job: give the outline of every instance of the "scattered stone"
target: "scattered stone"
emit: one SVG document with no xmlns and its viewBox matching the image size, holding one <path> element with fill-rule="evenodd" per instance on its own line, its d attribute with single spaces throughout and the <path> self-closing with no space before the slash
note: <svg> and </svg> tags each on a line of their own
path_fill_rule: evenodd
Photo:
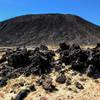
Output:
<svg viewBox="0 0 100 100">
<path fill-rule="evenodd" d="M 99 79 L 100 77 L 100 73 L 98 74 L 94 74 L 93 77 L 95 79 Z"/>
<path fill-rule="evenodd" d="M 22 50 L 17 49 L 17 50 L 8 56 L 8 64 L 9 66 L 13 66 L 15 68 L 21 67 L 26 65 L 30 63 L 28 54 L 26 53 L 28 53 L 27 50 L 22 49 Z"/>
<path fill-rule="evenodd" d="M 38 86 L 42 85 L 42 84 L 44 80 L 42 79 L 37 80 L 36 82 Z"/>
<path fill-rule="evenodd" d="M 47 91 L 51 92 L 55 90 L 57 90 L 53 84 L 52 83 L 52 79 L 50 78 L 48 78 L 44 80 L 42 84 L 43 88 Z"/>
<path fill-rule="evenodd" d="M 80 75 L 82 78 L 83 74 L 84 73 L 79 73 L 79 77 Z"/>
<path fill-rule="evenodd" d="M 96 83 L 100 83 L 100 81 L 96 79 L 93 81 Z"/>
<path fill-rule="evenodd" d="M 71 85 L 71 81 L 68 77 L 66 80 L 66 86 L 67 86 Z"/>
<path fill-rule="evenodd" d="M 59 59 L 55 61 L 54 61 L 53 65 L 56 72 L 57 72 L 61 71 L 63 66 L 62 67 L 62 63 L 60 59 Z"/>
<path fill-rule="evenodd" d="M 86 71 L 87 76 L 91 77 L 92 76 L 93 76 L 95 71 L 95 67 L 93 65 L 89 65 L 89 66 Z"/>
<path fill-rule="evenodd" d="M 75 86 L 79 89 L 84 89 L 83 85 L 81 83 L 77 82 L 75 82 Z"/>
<path fill-rule="evenodd" d="M 72 76 L 76 76 L 78 73 L 77 71 L 73 71 Z"/>
<path fill-rule="evenodd" d="M 63 74 L 61 74 L 56 77 L 56 82 L 61 83 L 59 84 L 64 84 L 66 81 L 66 76 Z"/>
<path fill-rule="evenodd" d="M 71 66 L 72 69 L 77 71 L 82 72 L 84 68 L 84 63 L 79 61 L 73 61 L 72 64 L 72 68 Z"/>
<path fill-rule="evenodd" d="M 25 86 L 24 85 L 24 83 L 22 82 L 18 83 L 13 84 L 13 87 L 17 87 L 17 88 Z"/>
<path fill-rule="evenodd" d="M 42 45 L 41 48 L 41 49 L 45 49 L 45 50 L 40 50 L 40 48 L 36 47 L 35 50 L 31 50 L 31 51 L 24 47 L 25 48 L 16 48 L 16 50 L 11 49 L 6 51 L 6 55 L 2 57 L 4 58 L 1 59 L 8 58 L 6 59 L 7 63 L 6 64 L 2 64 L 2 66 L 0 68 L 0 77 L 6 77 L 8 79 L 12 78 L 16 78 L 23 74 L 26 76 L 28 76 L 32 74 L 40 75 L 47 74 L 51 72 L 52 68 L 53 67 L 52 62 L 54 62 L 54 60 L 53 56 L 55 56 L 55 53 L 51 50 L 46 49 L 48 47 L 46 47 Z"/>
<path fill-rule="evenodd" d="M 27 97 L 27 95 L 31 92 L 27 89 L 20 91 L 15 98 L 15 100 L 24 100 L 25 97 Z"/>
<path fill-rule="evenodd" d="M 7 80 L 5 79 L 0 79 L 0 87 L 2 87 L 6 85 L 7 85 Z"/>
<path fill-rule="evenodd" d="M 60 49 L 59 47 L 60 53 L 60 58 L 63 64 L 64 63 L 66 65 L 71 65 L 71 69 L 77 71 L 81 73 L 85 73 L 86 70 L 90 70 L 92 69 L 88 67 L 91 65 L 93 65 L 93 70 L 92 72 L 95 73 L 100 72 L 100 67 L 97 66 L 100 66 L 100 53 L 99 44 L 97 44 L 97 47 L 92 49 L 82 50 L 78 44 L 73 44 L 72 46 L 68 46 L 71 48 L 66 48 L 66 46 L 65 46 L 66 44 L 61 44 L 59 45 Z M 92 73 L 90 72 L 92 71 L 87 71 L 87 73 Z"/>
<path fill-rule="evenodd" d="M 33 91 L 31 92 L 36 91 L 35 85 L 34 84 L 28 87 L 30 91 Z"/>
<path fill-rule="evenodd" d="M 6 56 L 7 55 L 3 54 L 0 60 L 0 63 L 2 63 L 6 61 Z"/>
<path fill-rule="evenodd" d="M 67 89 L 70 91 L 72 91 L 72 88 L 70 87 Z"/>
<path fill-rule="evenodd" d="M 62 66 L 60 65 L 56 65 L 55 67 L 55 71 L 58 72 L 62 70 Z"/>
<path fill-rule="evenodd" d="M 42 75 L 36 82 L 38 86 L 43 85 L 41 84 L 45 81 L 46 77 L 45 75 Z"/>
<path fill-rule="evenodd" d="M 85 50 L 81 49 L 79 45 L 78 44 L 74 44 L 71 46 L 63 42 L 59 44 L 59 51 L 60 57 L 59 59 L 55 61 L 54 59 L 55 53 L 55 51 L 49 50 L 47 46 L 46 45 L 42 45 L 39 47 L 37 47 L 33 50 L 29 50 L 26 48 L 21 48 L 19 47 L 13 50 L 14 49 L 7 49 L 5 53 L 0 60 L 1 65 L 0 70 L 0 77 L 2 78 L 0 81 L 0 86 L 4 86 L 2 85 L 7 83 L 6 82 L 3 78 L 7 79 L 16 78 L 23 74 L 26 76 L 28 76 L 32 74 L 38 75 L 40 76 L 44 74 L 48 74 L 54 69 L 59 73 L 61 74 L 57 76 L 56 81 L 57 82 L 62 84 L 66 82 L 67 86 L 69 84 L 69 80 L 67 83 L 66 81 L 66 77 L 64 74 L 65 70 L 62 74 L 61 71 L 64 69 L 64 70 L 67 69 L 65 65 L 71 65 L 71 69 L 75 71 L 72 75 L 76 75 L 78 71 L 82 76 L 85 72 L 89 77 L 94 77 L 94 75 L 99 78 L 100 76 L 98 73 L 100 73 L 100 43 L 98 43 L 96 47 L 92 49 L 89 49 Z M 42 84 L 47 83 L 45 77 L 43 80 L 42 78 L 36 82 L 40 85 L 44 85 Z M 53 85 L 49 84 L 49 88 Z M 3 62 L 7 61 L 6 62 L 6 63 Z M 44 87 L 46 86 L 45 84 Z M 64 64 L 64 67 L 63 66 Z"/>
<path fill-rule="evenodd" d="M 80 81 L 82 81 L 83 82 L 87 80 L 86 78 L 82 77 L 81 76 Z"/>
</svg>

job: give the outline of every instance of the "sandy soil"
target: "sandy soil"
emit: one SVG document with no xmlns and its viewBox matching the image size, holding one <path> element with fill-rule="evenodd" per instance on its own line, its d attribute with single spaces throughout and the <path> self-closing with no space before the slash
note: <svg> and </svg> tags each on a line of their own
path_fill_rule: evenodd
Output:
<svg viewBox="0 0 100 100">
<path fill-rule="evenodd" d="M 26 88 L 27 87 L 32 84 L 35 84 L 36 88 L 36 91 L 35 92 L 31 92 L 25 99 L 26 100 L 100 100 L 100 79 L 95 79 L 89 78 L 85 75 L 82 75 L 78 73 L 77 75 L 74 75 L 74 72 L 72 70 L 66 71 L 66 76 L 70 78 L 71 78 L 71 85 L 67 86 L 65 85 L 67 84 L 59 84 L 55 82 L 55 80 L 57 73 L 54 72 L 49 76 L 53 78 L 53 84 L 55 85 L 58 90 L 59 91 L 51 92 L 53 93 L 47 92 L 40 86 L 37 86 L 36 81 L 38 78 L 39 77 L 35 76 L 32 75 L 28 77 L 27 78 L 23 76 L 23 75 L 18 78 L 10 80 L 8 82 L 7 86 L 4 86 L 6 87 L 0 89 L 0 100 L 11 100 L 12 96 L 14 98 L 19 91 Z M 85 89 L 81 90 L 77 88 L 76 89 L 75 82 L 79 82 L 85 87 L 83 88 Z M 24 82 L 24 86 L 23 87 L 15 85 L 22 82 L 23 84 Z M 44 98 L 46 99 L 43 99 Z"/>
</svg>

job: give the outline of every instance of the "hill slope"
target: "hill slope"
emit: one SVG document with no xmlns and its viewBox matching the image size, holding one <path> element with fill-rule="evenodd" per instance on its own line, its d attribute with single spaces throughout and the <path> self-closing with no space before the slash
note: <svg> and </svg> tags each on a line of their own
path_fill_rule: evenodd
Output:
<svg viewBox="0 0 100 100">
<path fill-rule="evenodd" d="M 73 15 L 69 14 L 39 14 L 35 15 L 26 15 L 17 17 L 1 22 L 0 23 L 0 45 L 18 45 L 25 44 L 30 45 L 35 44 L 35 45 L 43 43 L 52 44 L 56 44 L 62 41 L 65 41 L 71 43 L 76 42 L 82 44 L 95 44 L 96 42 L 100 42 L 100 27 L 93 24 L 83 19 L 78 16 Z"/>
</svg>

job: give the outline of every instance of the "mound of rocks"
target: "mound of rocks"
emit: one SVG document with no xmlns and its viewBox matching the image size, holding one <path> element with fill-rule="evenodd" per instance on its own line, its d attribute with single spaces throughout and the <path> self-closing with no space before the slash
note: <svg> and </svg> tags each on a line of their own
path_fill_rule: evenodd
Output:
<svg viewBox="0 0 100 100">
<path fill-rule="evenodd" d="M 0 70 L 0 77 L 2 78 L 0 84 L 1 84 L 2 87 L 4 82 L 3 83 L 2 79 L 6 79 L 14 78 L 18 77 L 23 74 L 26 76 L 28 76 L 32 74 L 38 75 L 42 76 L 41 75 L 50 73 L 54 68 L 55 70 L 55 71 L 59 73 L 63 69 L 66 67 L 62 65 L 64 64 L 67 65 L 71 65 L 71 69 L 77 71 L 81 73 L 85 73 L 90 77 L 91 77 L 95 74 L 100 73 L 100 44 L 98 43 L 96 47 L 92 49 L 83 49 L 77 44 L 69 45 L 65 43 L 61 43 L 59 44 L 59 48 L 56 52 L 60 54 L 60 56 L 58 60 L 54 60 L 55 52 L 56 51 L 51 50 L 50 51 L 46 45 L 42 45 L 39 47 L 34 48 L 34 50 L 29 50 L 25 47 L 21 48 L 19 47 L 14 50 L 12 49 L 8 49 L 6 50 L 4 55 L 1 57 L 0 62 L 1 63 Z M 57 76 L 56 81 L 59 83 L 65 83 L 66 79 L 66 76 L 63 74 L 61 73 Z M 47 86 L 42 84 L 47 84 L 48 82 L 41 80 L 43 81 L 42 83 L 40 81 L 40 85 L 41 83 L 46 90 L 47 87 L 44 86 Z M 52 85 L 50 84 L 48 84 L 50 89 L 51 87 L 52 89 Z M 5 62 L 7 63 L 4 63 Z"/>
<path fill-rule="evenodd" d="M 27 48 L 23 47 L 24 48 L 19 48 L 19 47 L 14 50 L 12 49 L 7 49 L 5 53 L 0 60 L 2 64 L 1 63 L 0 72 L 0 77 L 8 79 L 13 78 L 15 78 L 23 74 L 26 76 L 29 76 L 30 74 L 34 74 L 38 75 L 47 74 L 51 71 L 53 66 L 52 67 L 52 62 L 54 62 L 54 58 L 53 58 L 55 55 L 54 51 L 48 49 L 48 47 L 44 45 L 39 46 L 41 47 L 37 47 L 33 50 L 28 50 Z M 4 62 L 6 61 L 6 63 L 2 63 Z"/>
<path fill-rule="evenodd" d="M 71 69 L 75 70 L 82 73 L 85 73 L 89 76 L 93 76 L 94 74 L 99 72 L 100 74 L 100 66 L 99 68 L 100 64 L 100 47 L 99 42 L 96 47 L 92 49 L 81 49 L 81 48 L 78 44 L 68 45 L 66 43 L 62 43 L 60 44 L 59 45 L 59 49 L 58 49 L 60 54 L 60 58 L 61 62 L 65 64 L 66 65 L 71 65 Z"/>
</svg>

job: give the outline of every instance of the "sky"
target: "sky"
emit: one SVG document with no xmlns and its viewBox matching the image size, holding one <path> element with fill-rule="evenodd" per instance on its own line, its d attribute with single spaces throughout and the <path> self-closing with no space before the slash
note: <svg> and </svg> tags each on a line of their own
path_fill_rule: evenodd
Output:
<svg viewBox="0 0 100 100">
<path fill-rule="evenodd" d="M 72 14 L 80 16 L 85 19 L 95 24 L 100 25 L 100 0 L 0 0 L 0 21 L 2 21 L 13 17 L 29 14 L 38 14 L 53 13 Z"/>
</svg>

